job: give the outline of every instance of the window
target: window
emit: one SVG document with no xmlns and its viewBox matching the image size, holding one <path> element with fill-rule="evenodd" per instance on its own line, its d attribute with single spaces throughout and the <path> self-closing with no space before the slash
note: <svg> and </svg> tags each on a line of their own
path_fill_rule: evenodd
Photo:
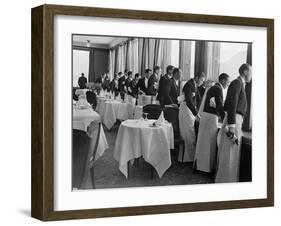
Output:
<svg viewBox="0 0 281 226">
<path fill-rule="evenodd" d="M 89 51 L 81 50 L 73 50 L 73 87 L 79 86 L 78 85 L 78 79 L 81 75 L 81 73 L 84 73 L 84 75 L 87 79 L 88 81 L 89 63 Z"/>
<path fill-rule="evenodd" d="M 247 44 L 245 43 L 221 43 L 220 56 L 220 73 L 226 73 L 230 76 L 230 80 L 236 79 L 235 78 L 239 75 L 238 70 L 240 66 L 244 63 L 246 63 L 247 55 Z"/>
</svg>

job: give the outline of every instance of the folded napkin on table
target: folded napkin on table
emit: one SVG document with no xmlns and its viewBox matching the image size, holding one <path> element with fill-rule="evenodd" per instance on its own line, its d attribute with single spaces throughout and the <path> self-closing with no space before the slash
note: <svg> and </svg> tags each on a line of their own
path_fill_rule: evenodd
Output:
<svg viewBox="0 0 281 226">
<path fill-rule="evenodd" d="M 155 123 L 158 127 L 159 126 L 165 123 L 166 120 L 165 120 L 163 111 L 161 111 L 161 113 L 159 117 Z"/>
</svg>

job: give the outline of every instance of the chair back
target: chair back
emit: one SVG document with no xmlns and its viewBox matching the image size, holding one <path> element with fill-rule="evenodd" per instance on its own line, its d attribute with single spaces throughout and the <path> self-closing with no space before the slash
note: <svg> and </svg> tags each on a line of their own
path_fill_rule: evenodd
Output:
<svg viewBox="0 0 281 226">
<path fill-rule="evenodd" d="M 84 175 L 84 169 L 87 163 L 88 155 L 90 144 L 90 139 L 86 132 L 82 130 L 79 130 L 73 129 L 72 134 L 72 188 L 75 188 L 80 189 Z"/>
<path fill-rule="evenodd" d="M 77 88 L 73 88 L 72 91 L 72 96 L 73 100 L 78 101 L 78 95 L 76 95 L 76 92 Z"/>
<path fill-rule="evenodd" d="M 179 120 L 178 116 L 179 112 L 179 108 L 175 107 L 165 107 L 164 110 L 164 118 L 169 122 L 172 124 L 174 132 L 174 136 L 176 137 L 179 136 L 180 132 L 179 127 Z"/>
<path fill-rule="evenodd" d="M 88 159 L 89 159 L 89 164 L 88 168 L 92 168 L 95 160 L 96 159 L 96 155 L 99 142 L 101 129 L 101 123 L 98 121 L 93 121 L 88 127 L 87 131 L 88 135 L 91 139 L 91 143 L 90 143 Z"/>
<path fill-rule="evenodd" d="M 100 139 L 101 123 L 98 121 L 94 121 L 87 127 L 87 132 L 80 130 L 73 130 L 73 152 L 72 163 L 73 161 L 72 168 L 72 188 L 82 189 L 87 188 L 87 181 L 90 180 L 92 185 L 94 184 L 93 179 L 90 175 L 90 171 L 94 164 L 98 147 L 99 139 Z"/>
<path fill-rule="evenodd" d="M 156 121 L 159 117 L 161 113 L 162 109 L 160 105 L 154 104 L 147 104 L 149 105 L 145 105 L 143 108 L 143 113 L 148 113 L 148 117 L 146 118 L 151 119 L 156 119 Z"/>
<path fill-rule="evenodd" d="M 97 104 L 97 98 L 95 93 L 91 91 L 87 91 L 86 94 L 86 98 L 89 104 L 91 104 L 94 108 Z"/>
<path fill-rule="evenodd" d="M 143 100 L 143 105 L 153 104 L 152 103 L 152 96 L 146 95 L 144 95 L 142 96 Z"/>
</svg>

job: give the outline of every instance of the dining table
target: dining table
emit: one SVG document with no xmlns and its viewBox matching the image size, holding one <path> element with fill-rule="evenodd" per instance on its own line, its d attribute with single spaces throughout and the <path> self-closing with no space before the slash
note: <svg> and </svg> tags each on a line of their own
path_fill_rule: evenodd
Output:
<svg viewBox="0 0 281 226">
<path fill-rule="evenodd" d="M 81 130 L 87 132 L 92 122 L 96 121 L 101 122 L 101 118 L 99 114 L 92 109 L 91 107 L 85 108 L 81 108 L 74 104 L 73 107 L 73 121 L 72 119 L 73 124 L 72 128 L 77 130 Z M 102 126 L 101 125 L 100 133 L 95 160 L 96 160 L 103 155 L 104 151 L 109 148 L 109 147 L 104 131 Z"/>
<path fill-rule="evenodd" d="M 155 124 L 156 120 L 141 119 L 136 120 L 134 119 L 123 121 L 120 126 L 118 131 L 114 149 L 114 158 L 118 161 L 119 165 L 119 170 L 123 173 L 126 178 L 128 178 L 128 163 L 136 159 L 141 157 L 152 166 L 153 166 L 157 173 L 160 179 L 163 175 L 171 165 L 171 157 L 170 150 L 174 148 L 174 135 L 173 128 L 171 124 L 167 122 L 161 123 L 160 125 L 156 123 Z"/>
<path fill-rule="evenodd" d="M 116 98 L 117 99 L 102 97 L 97 97 L 98 101 L 97 108 L 96 108 L 99 113 L 100 114 L 102 123 L 106 126 L 106 128 L 110 130 L 118 119 L 118 120 L 122 121 L 133 118 L 134 108 L 134 107 L 130 102 L 121 100 Z"/>
</svg>

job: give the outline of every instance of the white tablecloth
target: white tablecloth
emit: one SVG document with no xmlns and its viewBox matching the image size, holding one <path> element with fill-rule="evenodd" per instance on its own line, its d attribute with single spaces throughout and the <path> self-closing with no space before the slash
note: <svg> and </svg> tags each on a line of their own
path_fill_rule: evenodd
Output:
<svg viewBox="0 0 281 226">
<path fill-rule="evenodd" d="M 85 109 L 78 109 L 73 107 L 73 129 L 83 130 L 83 131 L 87 132 L 87 128 L 93 120 L 94 121 L 100 121 L 100 115 L 91 108 Z M 96 160 L 103 154 L 105 150 L 109 148 L 109 146 L 106 138 L 104 132 L 103 128 L 101 125 L 100 137 L 96 155 Z"/>
<path fill-rule="evenodd" d="M 103 119 L 103 117 L 105 109 L 105 102 L 110 99 L 105 98 L 107 97 L 97 96 L 97 102 L 96 111 L 100 114 L 101 118 L 102 121 Z"/>
<path fill-rule="evenodd" d="M 86 95 L 86 91 L 87 93 L 88 89 L 76 89 L 75 93 L 77 96 L 82 95 Z"/>
<path fill-rule="evenodd" d="M 132 104 L 125 102 L 124 102 L 117 100 L 108 100 L 104 102 L 104 107 L 102 106 L 99 108 L 103 124 L 109 129 L 113 128 L 112 127 L 115 123 L 117 119 L 121 120 L 122 121 L 133 118 L 133 108 Z"/>
<path fill-rule="evenodd" d="M 158 127 L 151 127 L 152 123 L 156 120 L 127 120 L 122 122 L 119 128 L 115 144 L 114 153 L 114 157 L 119 163 L 119 170 L 128 178 L 128 172 L 127 163 L 135 158 L 143 157 L 145 161 L 149 163 L 154 167 L 158 174 L 160 178 L 170 166 L 171 162 L 170 149 L 174 149 L 174 137 L 172 125 L 170 123 L 164 124 Z"/>
</svg>

